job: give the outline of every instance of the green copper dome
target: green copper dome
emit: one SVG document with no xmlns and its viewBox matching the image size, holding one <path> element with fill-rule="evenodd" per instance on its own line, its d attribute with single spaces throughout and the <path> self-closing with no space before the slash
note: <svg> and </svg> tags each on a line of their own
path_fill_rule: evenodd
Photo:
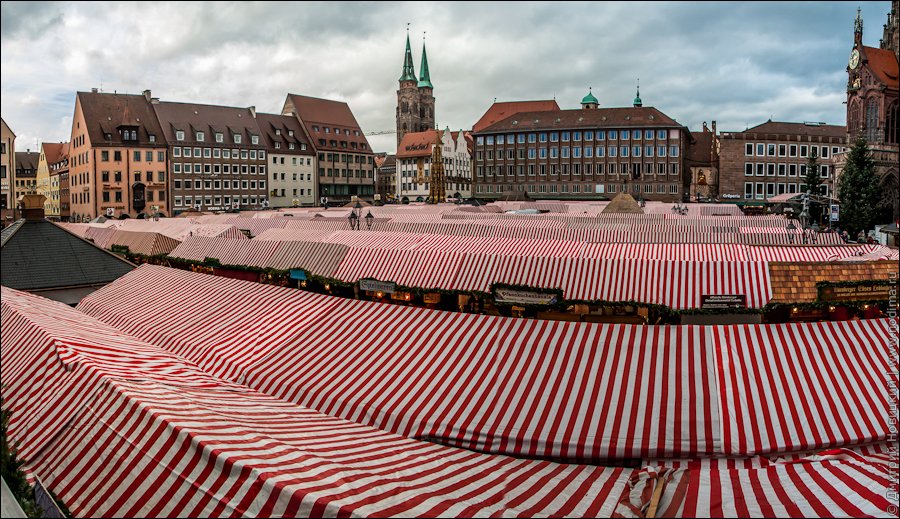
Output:
<svg viewBox="0 0 900 519">
<path fill-rule="evenodd" d="M 599 104 L 599 102 L 596 97 L 594 97 L 589 88 L 589 93 L 581 100 L 581 104 Z"/>
<path fill-rule="evenodd" d="M 633 103 L 634 107 L 642 107 L 642 101 L 640 97 L 639 89 L 639 85 L 638 84 L 636 92 L 636 96 L 633 101 Z"/>
</svg>

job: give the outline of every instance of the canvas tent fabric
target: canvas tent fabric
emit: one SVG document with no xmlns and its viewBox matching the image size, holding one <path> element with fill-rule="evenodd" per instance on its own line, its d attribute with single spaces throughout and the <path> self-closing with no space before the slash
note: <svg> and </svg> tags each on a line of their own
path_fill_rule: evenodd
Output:
<svg viewBox="0 0 900 519">
<path fill-rule="evenodd" d="M 860 391 L 875 373 L 890 372 L 888 320 L 762 325 L 648 327 L 528 320 L 453 313 L 343 299 L 147 265 L 84 300 L 78 309 L 191 359 L 215 375 L 248 385 L 270 395 L 404 435 L 490 452 L 584 460 L 710 455 L 731 456 L 840 446 L 886 439 L 888 432 L 889 398 Z M 167 315 L 148 313 L 135 288 L 170 287 L 172 309 Z M 836 397 L 816 400 L 824 392 Z"/>
</svg>

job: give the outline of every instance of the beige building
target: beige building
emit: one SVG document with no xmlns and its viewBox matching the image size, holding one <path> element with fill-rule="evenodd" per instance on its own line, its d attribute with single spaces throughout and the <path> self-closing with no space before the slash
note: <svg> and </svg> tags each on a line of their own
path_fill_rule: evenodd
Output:
<svg viewBox="0 0 900 519">
<path fill-rule="evenodd" d="M 257 122 L 268 149 L 269 201 L 270 207 L 276 208 L 299 207 L 310 207 L 316 205 L 316 157 L 308 138 L 296 117 L 290 116 L 258 113 Z"/>
<path fill-rule="evenodd" d="M 60 156 L 67 148 L 67 143 L 43 143 L 41 146 L 37 170 L 37 194 L 45 196 L 44 205 L 45 217 L 52 219 L 60 219 L 60 182 L 59 175 L 55 173 L 55 167 L 60 161 Z"/>
<path fill-rule="evenodd" d="M 167 172 L 167 150 L 163 132 L 152 107 L 148 90 L 143 96 L 92 92 L 77 92 L 69 153 L 69 189 L 72 221 L 87 221 L 99 216 L 116 217 L 138 217 L 141 213 L 150 214 L 156 206 L 161 214 L 169 215 Z"/>
<path fill-rule="evenodd" d="M 12 187 L 14 180 L 14 173 L 16 169 L 15 160 L 15 135 L 4 120 L 0 117 L 0 126 L 2 126 L 2 142 L 0 142 L 0 212 L 2 212 L 2 221 L 4 226 L 7 221 L 12 219 L 12 209 L 15 204 L 12 195 Z"/>
</svg>

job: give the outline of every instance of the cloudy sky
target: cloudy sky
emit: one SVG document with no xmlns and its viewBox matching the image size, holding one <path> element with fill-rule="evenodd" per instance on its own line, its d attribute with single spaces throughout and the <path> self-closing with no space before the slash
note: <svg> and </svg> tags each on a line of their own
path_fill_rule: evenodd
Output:
<svg viewBox="0 0 900 519">
<path fill-rule="evenodd" d="M 694 130 L 714 118 L 720 131 L 742 130 L 771 118 L 782 121 L 820 121 L 844 125 L 846 69 L 857 5 L 863 10 L 865 44 L 877 47 L 891 2 L 861 2 L 489 3 L 165 3 L 2 2 L 2 116 L 17 135 L 16 149 L 35 148 L 38 141 L 68 141 L 76 91 L 98 87 L 107 92 L 139 93 L 148 88 L 161 100 L 257 107 L 258 111 L 279 113 L 287 92 L 347 101 L 365 133 L 395 129 L 396 95 L 408 21 L 417 74 L 421 57 L 422 33 L 426 31 L 431 78 L 435 86 L 437 123 L 442 127 L 469 129 L 494 100 L 557 99 L 562 109 L 575 108 L 590 86 L 602 106 L 630 106 L 638 77 L 644 106 L 654 106 Z M 395 135 L 370 136 L 375 151 L 395 151 Z"/>
</svg>

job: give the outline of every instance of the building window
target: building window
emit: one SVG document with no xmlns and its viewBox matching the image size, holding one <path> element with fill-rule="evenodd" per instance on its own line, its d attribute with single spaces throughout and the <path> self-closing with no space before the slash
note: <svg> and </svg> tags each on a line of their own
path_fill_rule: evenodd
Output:
<svg viewBox="0 0 900 519">
<path fill-rule="evenodd" d="M 242 135 L 240 134 L 234 134 L 233 138 L 235 144 L 241 144 L 242 140 Z"/>
<path fill-rule="evenodd" d="M 201 142 L 204 141 L 205 137 L 205 136 L 204 132 L 200 131 L 199 131 L 197 132 L 196 133 L 196 140 Z"/>
<path fill-rule="evenodd" d="M 797 145 L 792 143 L 789 147 L 789 157 L 797 157 Z"/>
<path fill-rule="evenodd" d="M 251 135 L 251 144 L 256 145 L 259 143 L 259 137 L 256 135 Z"/>
<path fill-rule="evenodd" d="M 183 141 L 184 139 L 184 131 L 178 130 L 176 132 L 176 140 L 179 141 Z"/>
</svg>

